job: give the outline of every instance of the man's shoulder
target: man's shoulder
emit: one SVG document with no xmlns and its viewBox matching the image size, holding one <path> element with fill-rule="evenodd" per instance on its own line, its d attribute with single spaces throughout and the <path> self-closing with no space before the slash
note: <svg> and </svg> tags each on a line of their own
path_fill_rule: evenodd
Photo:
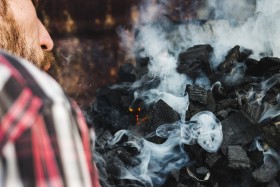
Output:
<svg viewBox="0 0 280 187">
<path fill-rule="evenodd" d="M 68 102 L 68 100 L 59 84 L 51 77 L 47 73 L 42 71 L 35 66 L 31 63 L 26 60 L 12 55 L 4 51 L 0 51 L 0 93 L 6 83 L 11 82 L 10 80 L 16 81 L 20 87 L 27 87 L 37 96 L 44 100 L 48 100 L 54 102 Z M 16 89 L 18 88 L 13 88 Z"/>
<path fill-rule="evenodd" d="M 27 73 L 28 75 L 29 71 L 29 69 L 28 71 L 24 64 L 25 62 L 25 60 L 20 58 L 13 55 L 8 52 L 4 51 L 0 49 L 0 71 L 2 68 L 2 73 L 4 70 L 8 73 L 5 74 L 10 74 L 10 77 L 22 84 L 23 82 L 27 81 L 29 81 L 25 79 Z M 0 78 L 1 80 L 1 76 Z"/>
</svg>

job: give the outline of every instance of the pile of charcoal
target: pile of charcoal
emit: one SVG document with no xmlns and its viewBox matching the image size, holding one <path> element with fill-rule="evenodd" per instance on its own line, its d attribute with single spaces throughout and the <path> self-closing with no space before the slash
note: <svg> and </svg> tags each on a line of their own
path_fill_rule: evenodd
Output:
<svg viewBox="0 0 280 187">
<path fill-rule="evenodd" d="M 134 158 L 138 153 L 138 149 L 128 143 L 133 137 L 128 135 L 119 137 L 118 144 L 110 144 L 116 133 L 124 129 L 148 141 L 160 145 L 167 140 L 154 134 L 157 128 L 164 124 L 171 124 L 180 120 L 180 115 L 161 99 L 147 106 L 142 98 L 134 98 L 135 89 L 139 90 L 147 90 L 158 87 L 161 80 L 156 77 L 150 77 L 148 73 L 148 66 L 151 58 L 137 58 L 137 65 L 126 64 L 120 67 L 118 82 L 98 90 L 97 99 L 85 112 L 89 125 L 95 128 L 97 136 L 95 157 L 99 171 L 102 186 L 172 186 L 176 187 L 231 186 L 280 186 L 280 157 L 278 153 L 280 149 L 280 106 L 279 102 L 280 84 L 280 58 L 264 57 L 259 60 L 250 58 L 253 51 L 236 46 L 230 50 L 221 63 L 214 69 L 211 64 L 213 49 L 210 45 L 197 45 L 182 51 L 178 57 L 178 73 L 186 75 L 194 80 L 199 78 L 203 73 L 209 79 L 211 87 L 196 83 L 187 85 L 185 89 L 189 99 L 189 108 L 185 115 L 187 121 L 200 111 L 210 111 L 221 121 L 223 134 L 223 141 L 218 151 L 214 153 L 206 152 L 199 144 L 189 145 L 184 145 L 183 149 L 188 155 L 190 162 L 183 167 L 174 169 L 166 176 L 163 184 L 146 185 L 141 180 L 125 179 L 121 177 L 121 167 L 125 165 L 133 167 L 140 163 Z M 138 80 L 142 80 L 136 89 L 132 85 Z"/>
</svg>

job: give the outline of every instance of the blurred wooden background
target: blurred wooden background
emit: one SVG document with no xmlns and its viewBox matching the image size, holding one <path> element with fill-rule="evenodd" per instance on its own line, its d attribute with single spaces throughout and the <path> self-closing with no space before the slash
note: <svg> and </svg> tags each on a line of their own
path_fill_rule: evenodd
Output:
<svg viewBox="0 0 280 187">
<path fill-rule="evenodd" d="M 137 6 L 140 2 L 140 0 L 58 0 L 42 0 L 40 6 L 39 11 L 39 15 L 43 18 L 44 22 L 49 29 L 51 33 L 57 35 L 57 34 L 64 35 L 67 33 L 94 35 L 97 32 L 108 32 L 114 30 L 116 26 L 123 25 L 129 25 L 133 13 Z"/>
<path fill-rule="evenodd" d="M 140 0 L 51 0 L 41 0 L 38 9 L 38 15 L 49 31 L 55 43 L 55 47 L 54 52 L 57 58 L 55 64 L 49 73 L 63 86 L 64 90 L 82 106 L 85 106 L 93 101 L 95 97 L 96 90 L 101 87 L 116 80 L 118 67 L 125 62 L 124 55 L 125 52 L 119 48 L 119 39 L 116 31 L 118 27 L 129 28 L 131 27 Z"/>
</svg>

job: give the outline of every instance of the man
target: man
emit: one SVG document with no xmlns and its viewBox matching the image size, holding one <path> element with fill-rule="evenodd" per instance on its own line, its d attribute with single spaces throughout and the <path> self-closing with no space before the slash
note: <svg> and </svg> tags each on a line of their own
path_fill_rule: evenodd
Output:
<svg viewBox="0 0 280 187">
<path fill-rule="evenodd" d="M 1 40 L 0 47 L 22 57 L 23 57 L 32 62 L 37 66 L 42 69 L 47 70 L 50 66 L 50 62 L 54 59 L 50 51 L 52 50 L 53 46 L 53 42 L 43 24 L 38 20 L 34 6 L 35 0 L 33 0 L 33 5 L 31 0 L 24 0 L 20 1 L 14 0 L 1 0 L 0 25 L 1 31 L 0 38 Z"/>
<path fill-rule="evenodd" d="M 29 0 L 0 0 L 0 49 L 0 92 L 0 186 L 49 186 L 53 187 L 62 186 L 99 186 L 96 170 L 92 162 L 88 129 L 84 121 L 81 111 L 67 99 L 59 85 L 45 73 L 40 71 L 38 68 L 45 70 L 49 68 L 53 59 L 51 52 L 53 46 L 53 42 L 46 29 L 38 19 L 36 13 L 35 7 L 37 2 Z M 9 55 L 11 54 L 22 57 L 31 62 Z"/>
</svg>

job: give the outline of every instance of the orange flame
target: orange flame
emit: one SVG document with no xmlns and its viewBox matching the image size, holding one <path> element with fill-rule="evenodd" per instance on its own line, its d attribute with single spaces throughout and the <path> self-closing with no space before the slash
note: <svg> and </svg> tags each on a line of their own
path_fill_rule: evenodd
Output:
<svg viewBox="0 0 280 187">
<path fill-rule="evenodd" d="M 129 107 L 129 112 L 133 112 L 134 111 L 133 108 Z"/>
<path fill-rule="evenodd" d="M 140 125 L 145 122 L 149 120 L 149 116 L 146 116 L 140 119 L 138 117 L 138 120 L 136 124 L 139 126 Z"/>
<path fill-rule="evenodd" d="M 130 110 L 128 111 L 135 114 L 136 124 L 139 125 L 142 123 L 142 119 L 140 122 L 139 117 L 139 113 L 141 112 L 141 108 L 139 107 L 136 109 L 135 110 L 131 107 L 130 106 L 128 110 Z"/>
</svg>

